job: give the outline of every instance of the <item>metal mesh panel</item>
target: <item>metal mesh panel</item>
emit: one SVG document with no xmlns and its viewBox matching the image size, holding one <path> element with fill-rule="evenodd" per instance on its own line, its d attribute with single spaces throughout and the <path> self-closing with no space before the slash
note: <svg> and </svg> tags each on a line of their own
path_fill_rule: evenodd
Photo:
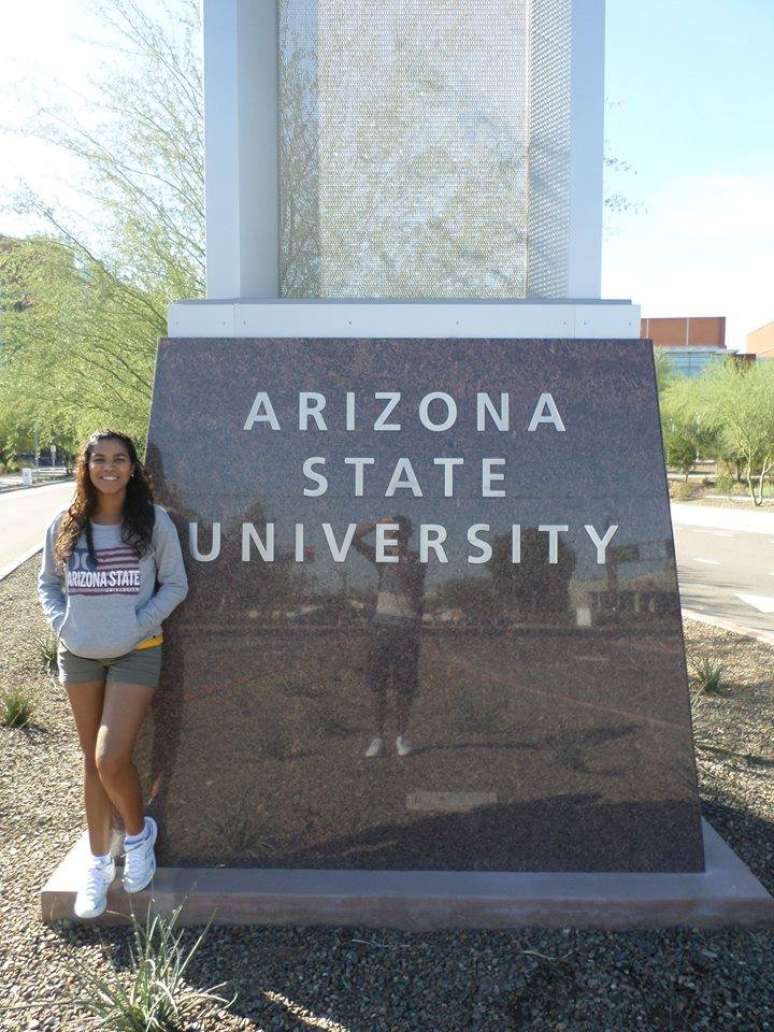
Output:
<svg viewBox="0 0 774 1032">
<path fill-rule="evenodd" d="M 528 265 L 527 292 L 530 297 L 566 297 L 568 289 L 569 200 L 570 192 L 569 174 L 570 154 L 571 0 L 533 0 L 531 7 L 529 51 L 529 172 L 528 229 Z"/>
<path fill-rule="evenodd" d="M 279 98 L 280 214 L 280 294 L 289 297 L 321 297 L 319 175 L 319 110 L 317 32 L 317 0 L 279 0 Z"/>
<path fill-rule="evenodd" d="M 559 266 L 566 265 L 566 240 L 557 241 L 565 225 L 553 206 L 562 187 L 552 172 L 551 155 L 565 146 L 560 130 L 569 98 L 548 96 L 558 83 L 563 92 L 566 55 L 554 56 L 550 48 L 570 31 L 556 22 L 571 0 L 382 0 L 280 0 L 280 69 L 282 288 L 283 296 L 432 298 L 437 297 L 524 297 L 529 289 L 545 295 L 557 287 Z M 528 228 L 539 247 L 540 261 L 528 257 Z M 540 42 L 531 42 L 530 23 L 536 20 L 542 31 Z M 529 110 L 539 113 L 539 129 L 530 131 Z M 551 248 L 564 247 L 558 260 Z M 535 216 L 527 207 L 535 198 Z"/>
</svg>

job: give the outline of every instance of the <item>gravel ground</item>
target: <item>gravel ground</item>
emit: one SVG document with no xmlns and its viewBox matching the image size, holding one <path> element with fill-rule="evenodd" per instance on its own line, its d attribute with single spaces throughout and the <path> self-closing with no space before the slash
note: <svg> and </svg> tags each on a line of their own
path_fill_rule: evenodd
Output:
<svg viewBox="0 0 774 1032">
<path fill-rule="evenodd" d="M 721 1029 L 737 1032 L 774 1030 L 774 935 L 767 931 L 681 929 L 623 933 L 532 929 L 510 932 L 445 932 L 426 934 L 366 929 L 230 928 L 212 928 L 187 972 L 189 984 L 202 989 L 227 979 L 226 997 L 240 994 L 230 1009 L 188 1023 L 186 1030 L 337 1030 L 343 1032 L 498 1032 L 551 1029 L 572 1032 Z M 36 638 L 46 631 L 34 591 L 35 559 L 0 583 L 0 692 L 22 684 L 34 690 L 37 705 L 31 726 L 24 731 L 0 729 L 0 1029 L 90 1032 L 98 1022 L 69 1001 L 79 968 L 106 972 L 125 963 L 130 933 L 128 929 L 96 929 L 63 921 L 49 928 L 40 922 L 38 894 L 47 877 L 83 827 L 80 756 L 66 695 L 41 669 Z M 774 756 L 771 751 L 773 648 L 725 631 L 690 622 L 685 625 L 689 659 L 711 654 L 725 665 L 727 687 L 717 696 L 694 694 L 694 719 L 703 805 L 706 816 L 770 890 L 774 890 L 772 819 L 774 811 Z M 183 945 L 192 945 L 200 929 L 184 929 Z"/>
</svg>

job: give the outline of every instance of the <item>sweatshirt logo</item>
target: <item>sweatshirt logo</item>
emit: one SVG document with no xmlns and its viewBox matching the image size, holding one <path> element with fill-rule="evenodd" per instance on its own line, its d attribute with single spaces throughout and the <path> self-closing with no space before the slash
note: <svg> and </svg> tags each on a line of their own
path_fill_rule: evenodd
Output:
<svg viewBox="0 0 774 1032">
<path fill-rule="evenodd" d="M 86 548 L 76 548 L 70 561 L 66 576 L 69 595 L 103 595 L 114 594 L 137 595 L 140 589 L 140 577 L 139 560 L 135 551 L 129 545 L 113 548 L 96 550 L 96 566 L 91 562 Z"/>
</svg>

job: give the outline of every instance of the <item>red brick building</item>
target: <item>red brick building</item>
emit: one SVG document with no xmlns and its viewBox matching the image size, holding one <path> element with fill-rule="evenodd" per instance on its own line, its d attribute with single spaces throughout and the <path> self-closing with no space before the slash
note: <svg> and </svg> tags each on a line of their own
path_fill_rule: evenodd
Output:
<svg viewBox="0 0 774 1032">
<path fill-rule="evenodd" d="M 641 337 L 652 339 L 653 345 L 666 352 L 681 375 L 695 377 L 701 374 L 708 365 L 733 353 L 726 350 L 726 318 L 721 316 L 709 317 L 695 317 L 642 318 L 641 323 Z"/>
</svg>

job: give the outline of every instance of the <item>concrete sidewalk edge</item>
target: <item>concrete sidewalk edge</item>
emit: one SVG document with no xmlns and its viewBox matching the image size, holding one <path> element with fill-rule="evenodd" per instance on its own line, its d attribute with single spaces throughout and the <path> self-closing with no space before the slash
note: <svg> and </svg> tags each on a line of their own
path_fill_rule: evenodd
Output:
<svg viewBox="0 0 774 1032">
<path fill-rule="evenodd" d="M 38 544 L 4 567 L 0 571 L 0 582 L 22 565 L 38 553 L 42 552 L 43 544 Z"/>
<path fill-rule="evenodd" d="M 41 488 L 68 482 L 74 482 L 73 476 L 62 476 L 29 485 L 19 484 L 4 485 L 0 484 L 0 493 L 4 493 Z"/>
<path fill-rule="evenodd" d="M 722 617 L 708 615 L 689 608 L 682 608 L 681 612 L 684 618 L 739 634 L 756 640 L 769 645 L 774 645 L 774 632 L 747 627 Z"/>
</svg>

